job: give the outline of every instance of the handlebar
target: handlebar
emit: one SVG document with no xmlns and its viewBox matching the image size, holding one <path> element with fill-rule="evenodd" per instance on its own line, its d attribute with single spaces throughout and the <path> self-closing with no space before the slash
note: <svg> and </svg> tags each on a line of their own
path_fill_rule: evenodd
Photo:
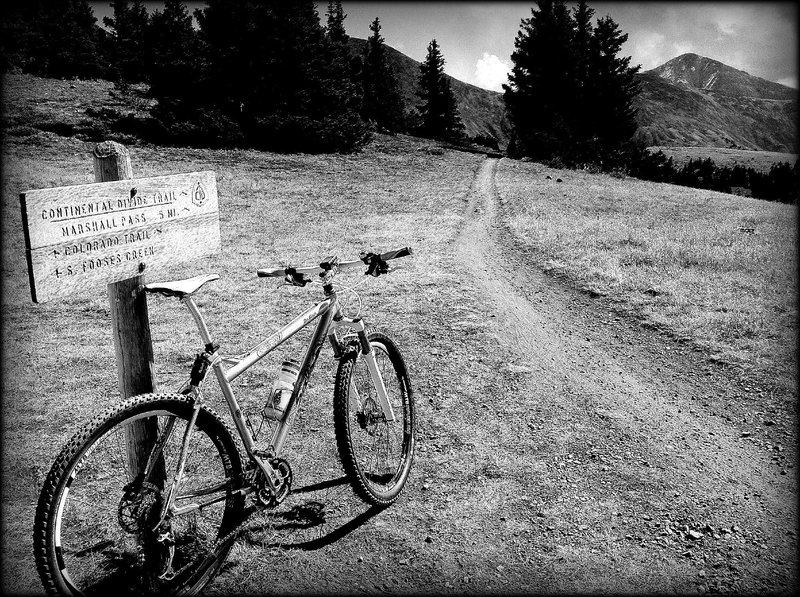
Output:
<svg viewBox="0 0 800 597">
<path fill-rule="evenodd" d="M 257 277 L 284 277 L 293 284 L 303 286 L 311 280 L 308 276 L 314 274 L 323 275 L 334 267 L 338 270 L 347 270 L 366 265 L 365 275 L 371 275 L 375 277 L 388 272 L 387 261 L 414 254 L 409 246 L 399 249 L 378 254 L 362 252 L 358 260 L 346 261 L 340 261 L 335 257 L 329 257 L 317 266 L 266 268 L 257 270 Z"/>
</svg>

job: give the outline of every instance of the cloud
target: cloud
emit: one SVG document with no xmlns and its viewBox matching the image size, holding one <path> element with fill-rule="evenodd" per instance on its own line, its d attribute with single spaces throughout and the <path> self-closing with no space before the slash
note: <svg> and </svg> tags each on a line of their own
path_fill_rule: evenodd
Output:
<svg viewBox="0 0 800 597">
<path fill-rule="evenodd" d="M 474 78 L 477 85 L 490 90 L 498 91 L 502 91 L 501 85 L 507 82 L 507 75 L 512 68 L 495 55 L 484 52 L 482 58 L 477 61 L 476 65 Z"/>
<path fill-rule="evenodd" d="M 673 57 L 671 50 L 666 49 L 666 41 L 664 35 L 656 31 L 643 30 L 636 33 L 629 38 L 629 51 L 636 56 L 637 64 L 641 64 L 643 70 L 648 70 L 660 65 Z"/>
<path fill-rule="evenodd" d="M 795 76 L 790 76 L 776 81 L 780 84 L 796 89 L 798 88 L 798 78 Z"/>
<path fill-rule="evenodd" d="M 651 69 L 685 52 L 692 52 L 718 61 L 756 76 L 775 81 L 797 76 L 797 4 L 781 2 L 694 2 L 676 3 L 654 2 L 619 2 L 608 6 L 611 16 L 630 37 L 623 48 L 623 55 L 631 55 L 633 65 L 641 64 L 643 70 Z"/>
<path fill-rule="evenodd" d="M 716 30 L 718 35 L 714 40 L 720 40 L 724 37 L 729 37 L 734 38 L 742 34 L 745 27 L 754 21 L 753 7 L 746 5 L 739 5 L 732 3 L 727 3 L 720 5 L 712 5 L 705 8 L 704 11 L 705 18 Z"/>
</svg>

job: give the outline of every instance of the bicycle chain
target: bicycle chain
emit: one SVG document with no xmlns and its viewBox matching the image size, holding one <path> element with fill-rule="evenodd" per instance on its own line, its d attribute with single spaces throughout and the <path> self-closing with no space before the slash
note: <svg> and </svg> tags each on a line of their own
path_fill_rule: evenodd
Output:
<svg viewBox="0 0 800 597">
<path fill-rule="evenodd" d="M 229 542 L 235 541 L 241 533 L 245 531 L 245 524 L 248 523 L 254 514 L 262 512 L 269 508 L 263 506 L 256 501 L 246 510 L 241 520 L 234 529 L 224 536 L 216 540 L 209 551 L 205 560 L 214 559 L 219 551 Z M 190 561 L 178 570 L 172 571 L 169 578 L 163 580 L 172 580 L 184 572 L 194 564 L 194 561 Z M 145 554 L 141 554 L 142 559 Z"/>
<path fill-rule="evenodd" d="M 226 545 L 228 541 L 232 542 L 236 540 L 241 533 L 245 531 L 245 525 L 255 513 L 269 509 L 255 502 L 247 512 L 247 508 L 241 521 L 235 528 L 226 535 L 222 537 L 215 542 L 210 550 L 205 560 L 214 559 L 219 551 Z M 177 577 L 190 567 L 195 562 L 190 562 L 171 574 L 171 578 Z"/>
<path fill-rule="evenodd" d="M 275 503 L 271 506 L 265 504 L 256 496 L 250 507 L 245 509 L 244 513 L 241 520 L 234 529 L 224 536 L 216 540 L 205 559 L 213 559 L 216 555 L 229 541 L 233 542 L 246 530 L 245 526 L 255 514 L 261 513 L 267 510 L 271 510 L 278 506 L 280 502 Z M 258 470 L 256 469 L 252 478 L 248 480 L 248 484 L 256 488 L 256 491 L 261 491 L 260 484 L 257 480 L 257 474 Z M 175 578 L 189 568 L 194 562 L 189 562 L 175 572 L 174 570 L 169 578 Z M 284 460 L 280 459 L 272 459 L 275 460 L 281 460 L 288 468 L 288 463 Z M 289 469 L 289 484 L 291 477 L 291 469 Z M 248 471 L 244 471 L 246 476 Z M 283 498 L 288 497 L 284 494 Z"/>
</svg>

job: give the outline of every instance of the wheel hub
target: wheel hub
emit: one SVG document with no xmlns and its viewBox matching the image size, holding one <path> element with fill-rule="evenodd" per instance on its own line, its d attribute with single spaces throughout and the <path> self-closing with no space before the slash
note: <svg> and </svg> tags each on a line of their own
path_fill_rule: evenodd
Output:
<svg viewBox="0 0 800 597">
<path fill-rule="evenodd" d="M 382 417 L 377 404 L 372 398 L 368 398 L 364 403 L 362 410 L 356 414 L 357 422 L 360 428 L 364 430 L 370 435 L 374 435 L 377 431 L 377 424 L 381 421 Z"/>
</svg>

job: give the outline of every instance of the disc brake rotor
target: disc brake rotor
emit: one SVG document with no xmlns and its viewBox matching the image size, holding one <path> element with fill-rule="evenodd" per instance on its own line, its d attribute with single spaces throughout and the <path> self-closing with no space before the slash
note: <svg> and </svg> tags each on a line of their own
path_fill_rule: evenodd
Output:
<svg viewBox="0 0 800 597">
<path fill-rule="evenodd" d="M 382 418 L 379 408 L 375 401 L 371 398 L 367 398 L 364 403 L 361 411 L 355 414 L 359 427 L 364 430 L 370 435 L 375 435 L 378 429 L 378 424 Z"/>
<path fill-rule="evenodd" d="M 123 495 L 118 506 L 118 521 L 120 525 L 127 533 L 134 534 L 145 528 L 153 522 L 151 519 L 160 512 L 161 492 L 156 486 L 146 482 L 142 483 L 137 479 L 125 486 Z"/>
</svg>

